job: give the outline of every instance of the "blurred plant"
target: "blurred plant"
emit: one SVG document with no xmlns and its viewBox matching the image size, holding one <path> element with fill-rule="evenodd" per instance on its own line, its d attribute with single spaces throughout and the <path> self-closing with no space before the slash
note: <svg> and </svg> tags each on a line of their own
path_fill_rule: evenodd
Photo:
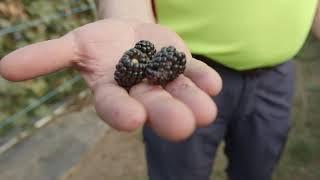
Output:
<svg viewBox="0 0 320 180">
<path fill-rule="evenodd" d="M 65 70 L 32 80 L 16 83 L 10 83 L 0 78 L 0 121 L 13 114 L 58 86 L 74 76 L 75 76 L 76 72 L 69 70 Z M 5 0 L 0 3 L 0 30 L 24 23 L 58 14 L 69 14 L 73 8 L 92 5 L 93 1 L 87 0 L 57 0 L 53 1 L 31 0 Z M 90 22 L 94 20 L 94 11 L 86 11 L 84 12 L 70 15 L 59 19 L 47 20 L 43 23 L 35 27 L 30 28 L 0 36 L 0 58 L 12 51 L 16 49 L 32 43 L 46 40 L 56 38 L 77 27 Z M 51 105 L 64 98 L 78 92 L 85 87 L 82 81 L 73 87 L 68 88 L 57 96 L 42 106 L 20 118 L 14 125 L 7 125 L 5 129 L 0 130 L 0 135 L 15 126 L 24 127 L 28 127 L 28 119 L 45 115 L 49 110 Z"/>
</svg>

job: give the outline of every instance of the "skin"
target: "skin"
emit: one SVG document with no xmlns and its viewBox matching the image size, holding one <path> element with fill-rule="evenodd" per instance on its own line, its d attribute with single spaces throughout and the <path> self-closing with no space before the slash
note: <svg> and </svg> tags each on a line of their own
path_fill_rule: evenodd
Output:
<svg viewBox="0 0 320 180">
<path fill-rule="evenodd" d="M 141 21 L 148 23 L 155 23 L 155 19 L 153 13 L 151 2 L 151 0 L 133 0 L 135 1 L 129 0 L 96 0 L 96 5 L 97 3 L 99 17 L 102 19 L 109 18 L 133 19 Z"/>
</svg>

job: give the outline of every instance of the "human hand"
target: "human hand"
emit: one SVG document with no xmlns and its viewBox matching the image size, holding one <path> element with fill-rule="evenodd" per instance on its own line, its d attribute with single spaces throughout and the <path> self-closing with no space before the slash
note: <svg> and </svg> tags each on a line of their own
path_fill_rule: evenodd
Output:
<svg viewBox="0 0 320 180">
<path fill-rule="evenodd" d="M 184 139 L 190 136 L 196 127 L 208 125 L 215 119 L 217 112 L 216 106 L 209 95 L 213 96 L 218 94 L 222 85 L 221 79 L 217 73 L 205 64 L 192 58 L 190 53 L 181 39 L 174 33 L 158 25 L 118 20 L 101 20 L 78 28 L 70 32 L 61 38 L 33 44 L 17 50 L 4 57 L 0 62 L 0 74 L 5 78 L 12 81 L 20 81 L 30 79 L 69 67 L 77 68 L 93 93 L 95 100 L 95 107 L 100 117 L 113 128 L 124 131 L 131 131 L 140 127 L 146 122 L 161 136 L 169 140 L 176 141 Z M 133 86 L 129 92 L 116 84 L 114 76 L 115 67 L 123 53 L 134 46 L 139 40 L 148 40 L 154 43 L 157 49 L 165 46 L 174 45 L 178 50 L 186 53 L 187 61 L 185 73 L 164 87 L 151 85 L 145 82 Z"/>
</svg>

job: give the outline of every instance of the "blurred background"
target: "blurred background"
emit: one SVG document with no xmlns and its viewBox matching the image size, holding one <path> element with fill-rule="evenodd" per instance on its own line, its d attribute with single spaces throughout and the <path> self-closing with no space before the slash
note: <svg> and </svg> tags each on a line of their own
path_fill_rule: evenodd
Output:
<svg viewBox="0 0 320 180">
<path fill-rule="evenodd" d="M 100 121 L 92 107 L 90 94 L 87 90 L 84 83 L 77 73 L 71 70 L 65 70 L 25 82 L 13 83 L 0 78 L 0 180 L 53 180 L 57 179 L 70 180 L 90 179 L 99 180 L 107 179 L 136 180 L 146 180 L 146 170 L 140 131 L 129 134 L 125 134 L 113 131 Z M 317 108 L 320 103 L 320 71 L 318 71 L 320 64 L 320 42 L 310 35 L 304 47 L 295 58 L 296 70 L 296 89 L 293 113 L 292 130 L 280 163 L 273 178 L 279 180 L 320 180 L 320 154 L 320 112 Z M 0 0 L 0 58 L 11 51 L 28 44 L 58 37 L 73 29 L 96 19 L 96 8 L 93 0 L 57 0 L 53 1 L 31 0 Z M 224 168 L 227 163 L 221 149 L 214 168 L 214 180 L 225 180 Z"/>
</svg>

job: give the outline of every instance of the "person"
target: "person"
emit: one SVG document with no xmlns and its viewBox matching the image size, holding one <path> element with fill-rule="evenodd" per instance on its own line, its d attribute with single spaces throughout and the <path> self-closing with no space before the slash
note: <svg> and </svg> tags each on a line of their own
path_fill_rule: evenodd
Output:
<svg viewBox="0 0 320 180">
<path fill-rule="evenodd" d="M 157 1 L 143 0 L 101 0 L 97 2 L 102 20 L 77 28 L 60 38 L 27 46 L 10 53 L 0 61 L 0 74 L 5 78 L 12 81 L 19 81 L 29 79 L 68 67 L 74 67 L 81 73 L 95 97 L 95 108 L 102 119 L 115 129 L 125 131 L 132 131 L 144 125 L 143 131 L 148 167 L 148 174 L 151 180 L 208 180 L 211 172 L 214 156 L 221 141 L 225 140 L 225 152 L 228 158 L 227 172 L 229 180 L 269 180 L 285 145 L 290 125 L 290 113 L 293 90 L 294 74 L 293 65 L 290 59 L 299 51 L 312 25 L 314 32 L 320 36 L 320 15 L 316 15 L 317 0 L 301 1 L 246 1 L 233 2 L 213 0 L 192 1 L 188 0 L 161 0 Z M 144 82 L 132 87 L 129 92 L 117 85 L 113 79 L 113 74 L 116 64 L 124 51 L 140 39 L 149 40 L 158 48 L 172 44 L 187 54 L 187 68 L 184 74 L 164 87 L 154 86 Z"/>
</svg>

